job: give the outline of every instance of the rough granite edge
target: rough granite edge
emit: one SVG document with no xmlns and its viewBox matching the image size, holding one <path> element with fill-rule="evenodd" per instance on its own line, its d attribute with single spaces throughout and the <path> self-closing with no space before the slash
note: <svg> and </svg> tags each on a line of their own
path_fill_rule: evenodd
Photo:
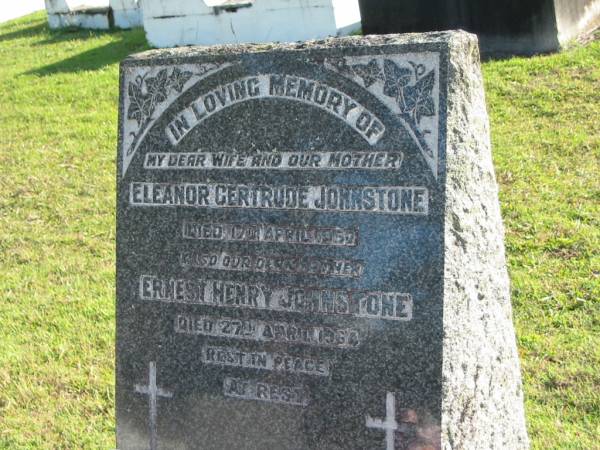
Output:
<svg viewBox="0 0 600 450">
<path fill-rule="evenodd" d="M 447 450 L 521 450 L 529 447 L 525 421 L 520 369 L 512 316 L 509 281 L 505 258 L 504 233 L 492 158 L 490 136 L 477 38 L 465 33 L 451 34 L 449 63 L 447 131 L 445 177 L 446 181 L 444 291 L 443 400 L 442 407 L 442 449 Z"/>
<path fill-rule="evenodd" d="M 402 45 L 419 44 L 448 43 L 454 36 L 470 34 L 462 30 L 438 32 L 378 35 L 356 36 L 340 37 L 289 43 L 235 44 L 212 46 L 192 46 L 150 50 L 131 55 L 122 61 L 124 65 L 135 63 L 165 59 L 182 59 L 203 56 L 228 56 L 242 53 L 247 54 L 283 51 L 288 52 L 337 48 L 362 47 L 389 45 Z"/>
</svg>

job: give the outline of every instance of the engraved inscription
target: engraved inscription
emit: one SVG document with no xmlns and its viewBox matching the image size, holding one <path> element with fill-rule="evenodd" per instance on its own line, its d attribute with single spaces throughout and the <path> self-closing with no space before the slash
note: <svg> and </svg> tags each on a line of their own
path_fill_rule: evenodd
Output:
<svg viewBox="0 0 600 450">
<path fill-rule="evenodd" d="M 186 266 L 207 269 L 230 271 L 269 273 L 291 273 L 317 275 L 347 278 L 360 278 L 364 270 L 364 266 L 362 262 L 354 260 L 327 258 L 312 258 L 300 256 L 237 254 L 232 254 L 227 252 L 213 253 L 205 253 L 193 251 L 180 252 L 180 262 L 182 266 Z"/>
<path fill-rule="evenodd" d="M 221 86 L 199 97 L 178 113 L 165 129 L 165 133 L 172 144 L 176 145 L 196 126 L 211 116 L 226 108 L 239 103 L 255 99 L 269 97 L 297 101 L 319 108 L 339 118 L 356 131 L 371 145 L 375 145 L 385 133 L 385 127 L 380 119 L 372 112 L 351 97 L 325 84 L 314 80 L 286 75 L 272 74 L 266 74 L 257 76 L 242 78 Z"/>
<path fill-rule="evenodd" d="M 443 365 L 443 298 L 445 206 L 446 119 L 449 65 L 446 44 L 366 46 L 340 43 L 341 48 L 300 49 L 278 53 L 251 52 L 242 56 L 222 51 L 155 60 L 153 56 L 127 59 L 122 68 L 118 167 L 117 250 L 118 390 L 119 448 L 194 445 L 254 448 L 396 448 L 441 440 L 420 435 L 440 425 Z M 248 407 L 264 420 L 226 421 Z M 267 419 L 275 413 L 279 416 L 277 428 Z M 212 411 L 197 411 L 209 403 Z"/>
<path fill-rule="evenodd" d="M 248 368 L 319 376 L 329 376 L 330 372 L 330 362 L 320 358 L 299 357 L 280 352 L 260 352 L 244 351 L 236 348 L 220 346 L 207 345 L 202 348 L 201 359 L 203 363 L 208 364 L 216 365 Z"/>
<path fill-rule="evenodd" d="M 309 313 L 318 314 L 347 316 L 400 321 L 410 321 L 413 315 L 413 300 L 411 295 L 407 293 L 349 290 L 312 287 L 277 287 L 243 282 L 203 279 L 186 279 L 162 278 L 149 275 L 141 275 L 139 283 L 139 296 L 141 300 L 205 305 L 230 308 L 262 309 L 305 314 Z"/>
<path fill-rule="evenodd" d="M 276 342 L 292 344 L 301 344 L 337 348 L 357 348 L 360 344 L 359 330 L 350 328 L 344 328 L 293 324 L 281 321 L 241 320 L 230 318 L 218 318 L 188 314 L 177 314 L 175 321 L 175 333 L 198 335 Z"/>
<path fill-rule="evenodd" d="M 358 244 L 358 230 L 333 227 L 333 228 L 262 224 L 205 223 L 184 221 L 182 234 L 184 239 L 205 240 L 277 243 L 353 247 Z"/>
<path fill-rule="evenodd" d="M 359 299 L 360 313 L 358 314 L 362 317 L 377 318 L 388 318 L 393 317 L 397 320 L 410 320 L 412 317 L 412 298 L 409 294 L 393 293 L 370 292 L 362 295 Z"/>
<path fill-rule="evenodd" d="M 236 169 L 257 170 L 274 169 L 297 170 L 312 170 L 316 169 L 335 170 L 360 169 L 381 170 L 400 169 L 403 159 L 403 152 L 262 152 L 249 154 L 213 152 L 169 153 L 149 153 L 145 155 L 144 168 L 149 169 L 199 169 L 203 170 L 222 169 Z"/>
<path fill-rule="evenodd" d="M 303 387 L 295 386 L 288 386 L 262 382 L 255 380 L 248 380 L 236 378 L 225 377 L 223 387 L 223 392 L 225 396 L 241 399 L 262 401 L 274 403 L 281 403 L 305 407 L 309 404 L 309 398 L 307 390 Z"/>
<path fill-rule="evenodd" d="M 177 206 L 219 208 L 233 208 L 295 210 L 307 210 L 331 212 L 364 212 L 406 215 L 428 215 L 428 191 L 426 187 L 352 186 L 261 186 L 229 184 L 161 183 L 133 182 L 130 185 L 130 204 L 134 206 Z"/>
<path fill-rule="evenodd" d="M 266 290 L 262 285 L 241 282 L 197 279 L 193 280 L 185 279 L 166 279 L 142 274 L 139 287 L 140 299 L 173 303 L 185 303 L 244 308 L 267 309 Z"/>
</svg>

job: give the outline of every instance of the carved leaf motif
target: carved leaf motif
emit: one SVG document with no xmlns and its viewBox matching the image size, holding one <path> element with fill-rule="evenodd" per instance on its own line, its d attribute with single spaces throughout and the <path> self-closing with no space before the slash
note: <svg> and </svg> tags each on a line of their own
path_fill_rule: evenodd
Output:
<svg viewBox="0 0 600 450">
<path fill-rule="evenodd" d="M 381 69 L 375 59 L 373 59 L 367 64 L 358 64 L 351 66 L 355 73 L 363 80 L 365 87 L 369 88 L 372 85 L 378 80 L 382 79 Z"/>
<path fill-rule="evenodd" d="M 134 82 L 129 83 L 128 89 L 130 104 L 127 111 L 127 118 L 136 121 L 138 126 L 138 130 L 129 134 L 133 136 L 133 141 L 130 145 L 127 151 L 127 155 L 133 154 L 140 138 L 148 128 L 152 121 L 152 117 L 157 106 L 167 100 L 169 94 L 173 90 L 181 94 L 186 84 L 194 75 L 200 76 L 210 71 L 218 68 L 219 64 L 209 63 L 199 66 L 198 72 L 182 71 L 178 68 L 174 68 L 169 74 L 168 68 L 161 69 L 154 77 L 149 77 L 138 75 Z"/>
<path fill-rule="evenodd" d="M 412 78 L 412 71 L 407 68 L 400 68 L 394 61 L 387 59 L 384 62 L 384 71 L 385 83 L 383 93 L 387 96 L 398 98 L 402 89 L 409 84 Z"/>
<path fill-rule="evenodd" d="M 128 92 L 130 102 L 127 114 L 128 119 L 132 119 L 137 121 L 138 127 L 143 120 L 144 100 L 145 100 L 140 87 L 134 82 L 129 83 Z"/>
<path fill-rule="evenodd" d="M 142 106 L 143 119 L 149 118 L 153 114 L 156 103 L 154 102 L 154 98 L 150 96 L 146 96 L 144 99 Z"/>
<path fill-rule="evenodd" d="M 435 82 L 435 75 L 433 70 L 426 75 L 419 79 L 414 86 L 408 86 L 404 88 L 405 111 L 406 113 L 413 112 L 417 123 L 421 120 L 422 116 L 433 116 L 435 113 L 435 104 L 432 97 L 432 93 Z"/>
<path fill-rule="evenodd" d="M 342 73 L 347 73 L 350 71 L 350 67 L 347 63 L 344 57 L 338 57 L 336 58 L 329 58 L 328 57 L 327 62 L 337 70 Z"/>
<path fill-rule="evenodd" d="M 198 71 L 197 74 L 198 75 L 202 75 L 210 71 L 218 68 L 219 66 L 218 64 L 212 63 L 208 63 L 200 66 Z"/>
<path fill-rule="evenodd" d="M 152 98 L 154 104 L 164 102 L 167 98 L 169 88 L 168 83 L 167 69 L 161 69 L 155 77 L 146 78 L 146 86 L 149 94 Z"/>
<path fill-rule="evenodd" d="M 183 72 L 177 68 L 174 68 L 173 71 L 169 77 L 169 84 L 173 89 L 179 93 L 181 93 L 185 85 L 189 80 L 192 77 L 193 73 L 189 71 L 185 71 Z"/>
</svg>

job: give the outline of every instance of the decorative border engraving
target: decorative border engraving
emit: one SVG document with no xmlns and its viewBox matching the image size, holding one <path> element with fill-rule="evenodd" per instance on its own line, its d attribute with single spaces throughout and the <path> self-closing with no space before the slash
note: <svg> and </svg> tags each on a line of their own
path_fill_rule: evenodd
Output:
<svg viewBox="0 0 600 450">
<path fill-rule="evenodd" d="M 403 123 L 420 149 L 433 172 L 437 176 L 439 125 L 439 75 L 440 55 L 436 51 L 398 55 L 359 56 L 328 58 L 324 66 L 361 85 L 385 104 Z M 174 100 L 198 81 L 234 63 L 206 63 L 177 66 L 141 67 L 126 68 L 124 76 L 127 94 L 124 99 L 122 175 L 124 175 L 139 144 L 152 125 L 171 104 Z M 346 99 L 347 106 L 342 105 L 345 94 L 313 81 L 285 75 L 270 74 L 247 78 L 256 82 L 256 97 L 271 96 L 306 101 L 333 113 L 337 111 L 373 145 L 385 131 L 380 121 L 365 109 Z M 228 106 L 225 99 L 228 94 L 233 104 L 253 97 L 248 87 L 242 89 L 233 82 L 214 91 L 212 97 L 208 94 L 198 99 L 177 115 L 166 131 L 172 143 L 176 143 L 192 126 L 181 129 L 182 123 L 196 124 L 212 112 L 221 109 L 216 99 L 222 102 L 223 107 Z M 300 91 L 299 85 L 302 81 L 309 86 L 315 97 L 309 102 Z M 274 78 L 278 80 L 276 88 L 272 85 Z"/>
<path fill-rule="evenodd" d="M 326 67 L 358 83 L 383 102 L 400 120 L 410 132 L 434 174 L 437 177 L 438 144 L 439 134 L 439 76 L 440 54 L 432 52 L 425 52 L 401 55 L 359 56 L 328 58 L 325 62 Z"/>
<path fill-rule="evenodd" d="M 127 94 L 124 99 L 123 134 L 123 148 L 122 175 L 126 173 L 128 167 L 140 142 L 152 125 L 179 95 L 186 91 L 196 82 L 215 72 L 231 65 L 230 63 L 207 63 L 198 65 L 190 64 L 171 68 L 171 66 L 147 67 L 136 67 L 126 69 L 124 78 L 127 88 Z"/>
</svg>

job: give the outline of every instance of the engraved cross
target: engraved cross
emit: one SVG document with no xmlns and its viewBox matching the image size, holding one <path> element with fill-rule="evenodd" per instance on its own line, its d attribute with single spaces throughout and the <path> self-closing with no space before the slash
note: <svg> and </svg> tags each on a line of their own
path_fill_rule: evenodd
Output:
<svg viewBox="0 0 600 450">
<path fill-rule="evenodd" d="M 386 399 L 386 415 L 385 419 L 375 419 L 368 415 L 366 415 L 366 426 L 369 428 L 373 428 L 385 430 L 386 434 L 386 450 L 395 450 L 395 432 L 398 428 L 398 423 L 396 422 L 395 399 L 395 395 L 391 392 L 387 392 Z"/>
<path fill-rule="evenodd" d="M 135 387 L 135 392 L 149 396 L 149 412 L 150 450 L 157 450 L 157 403 L 158 397 L 170 398 L 173 396 L 172 392 L 164 390 L 161 388 L 157 387 L 156 378 L 156 362 L 153 361 L 149 363 L 149 371 L 148 384 L 147 386 L 136 384 Z"/>
</svg>

